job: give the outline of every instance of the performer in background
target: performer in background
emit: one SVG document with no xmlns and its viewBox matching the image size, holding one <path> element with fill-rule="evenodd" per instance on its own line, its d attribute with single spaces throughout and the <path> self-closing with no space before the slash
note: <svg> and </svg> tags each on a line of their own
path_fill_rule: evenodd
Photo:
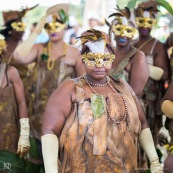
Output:
<svg viewBox="0 0 173 173">
<path fill-rule="evenodd" d="M 45 109 L 45 106 L 49 97 L 56 88 L 64 81 L 71 78 L 82 75 L 84 72 L 80 51 L 76 48 L 65 43 L 63 39 L 66 29 L 68 18 L 68 14 L 69 4 L 58 4 L 47 9 L 46 15 L 40 20 L 35 29 L 28 39 L 21 43 L 16 49 L 14 55 L 16 61 L 20 64 L 29 64 L 35 62 L 36 64 L 33 73 L 30 92 L 29 111 L 31 126 L 32 137 L 31 139 L 33 142 L 33 147 L 31 146 L 31 152 L 30 154 L 33 162 L 37 165 L 40 170 L 39 165 L 43 164 L 42 160 L 41 145 L 40 139 L 41 135 L 41 128 L 43 113 Z M 49 36 L 49 41 L 44 44 L 33 44 L 38 35 L 44 27 L 46 29 Z M 34 148 L 38 149 L 37 155 L 35 155 L 36 151 L 32 151 Z M 28 167 L 27 173 L 31 173 L 33 170 L 32 168 L 30 171 Z M 38 173 L 39 170 L 35 171 Z M 35 147 L 35 143 L 37 147 Z"/>
<path fill-rule="evenodd" d="M 133 89 L 136 95 L 140 98 L 142 94 L 144 88 L 146 84 L 149 77 L 149 71 L 148 66 L 146 62 L 144 53 L 139 50 L 132 45 L 132 40 L 135 35 L 137 32 L 135 21 L 132 19 L 130 10 L 127 7 L 123 9 L 120 9 L 117 5 L 117 12 L 110 15 L 109 17 L 111 17 L 115 16 L 115 17 L 110 25 L 109 23 L 109 35 L 112 47 L 114 47 L 114 52 L 116 57 L 112 65 L 111 76 L 115 79 L 120 78 L 120 77 L 126 80 Z M 114 42 L 116 42 L 116 46 L 115 48 Z"/>
<path fill-rule="evenodd" d="M 23 83 L 16 68 L 9 65 L 1 61 L 5 57 L 4 54 L 6 51 L 6 44 L 5 40 L 0 40 L 0 173 L 24 173 L 25 167 L 24 155 L 27 153 L 30 147 L 29 139 L 29 135 L 30 129 L 27 108 L 25 100 Z"/>
<path fill-rule="evenodd" d="M 150 73 L 149 74 L 149 79 L 144 90 L 142 97 L 145 107 L 146 116 L 149 126 L 151 129 L 153 136 L 155 144 L 156 146 L 158 143 L 158 134 L 160 129 L 162 125 L 162 112 L 159 105 L 164 93 L 164 82 L 168 79 L 169 75 L 169 61 L 164 44 L 160 42 L 156 39 L 151 36 L 150 33 L 153 26 L 155 25 L 156 19 L 155 19 L 158 11 L 157 8 L 157 3 L 154 1 L 149 1 L 139 4 L 138 6 L 135 10 L 135 14 L 138 27 L 139 35 L 139 40 L 135 45 L 138 49 L 141 45 L 147 42 L 141 49 L 144 53 L 146 57 L 146 60 L 148 64 Z"/>
</svg>

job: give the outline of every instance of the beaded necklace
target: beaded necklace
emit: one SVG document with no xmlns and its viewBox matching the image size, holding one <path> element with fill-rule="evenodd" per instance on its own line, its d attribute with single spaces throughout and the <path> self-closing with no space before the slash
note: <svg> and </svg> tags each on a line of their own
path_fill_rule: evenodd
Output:
<svg viewBox="0 0 173 173">
<path fill-rule="evenodd" d="M 123 119 L 120 121 L 116 121 L 115 118 L 111 117 L 111 114 L 108 106 L 106 103 L 106 109 L 110 118 L 114 121 L 115 124 L 120 124 L 124 121 L 126 120 L 127 114 L 127 104 L 124 96 L 121 94 L 124 104 L 125 108 L 124 115 Z M 94 94 L 99 95 L 93 88 L 90 83 L 94 84 L 92 82 L 87 79 L 86 74 L 83 75 L 83 76 L 86 82 Z M 114 93 L 118 93 L 117 92 L 114 88 L 110 83 L 110 79 L 107 75 L 107 82 L 104 84 L 102 85 L 106 86 L 108 83 L 108 86 L 112 89 Z M 99 85 L 97 84 L 93 85 L 95 86 Z"/>
<path fill-rule="evenodd" d="M 94 83 L 89 80 L 88 79 L 85 73 L 83 76 L 86 81 L 88 81 L 89 84 L 95 86 L 99 87 L 103 87 L 107 85 L 108 85 L 109 81 L 110 80 L 108 76 L 106 76 L 106 83 L 104 84 L 98 84 Z"/>
<path fill-rule="evenodd" d="M 47 68 L 49 71 L 53 69 L 54 67 L 55 61 L 56 59 L 51 60 L 50 57 L 51 59 L 51 51 L 50 53 L 51 47 L 51 42 L 49 42 L 48 45 L 48 55 L 49 53 L 47 64 Z M 65 42 L 64 45 L 63 50 L 64 48 L 63 54 L 59 57 L 65 56 L 67 51 L 67 45 Z"/>
</svg>

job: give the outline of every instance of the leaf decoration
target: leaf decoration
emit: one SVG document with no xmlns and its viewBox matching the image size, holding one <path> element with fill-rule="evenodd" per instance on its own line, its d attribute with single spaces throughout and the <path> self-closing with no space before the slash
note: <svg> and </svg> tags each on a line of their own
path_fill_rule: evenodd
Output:
<svg viewBox="0 0 173 173">
<path fill-rule="evenodd" d="M 105 18 L 105 22 L 108 27 L 112 26 L 111 25 Z"/>
<path fill-rule="evenodd" d="M 105 112 L 104 101 L 104 97 L 102 95 L 98 95 L 94 94 L 91 96 L 91 107 L 94 117 L 97 118 L 101 117 Z"/>
<path fill-rule="evenodd" d="M 115 18 L 123 17 L 127 17 L 125 18 L 130 19 L 131 15 L 131 13 L 128 7 L 123 8 L 125 9 L 120 9 L 118 5 L 117 6 L 116 10 L 117 12 L 110 15 L 109 17 L 111 17 L 115 16 Z"/>
<path fill-rule="evenodd" d="M 137 1 L 138 0 L 130 0 L 127 5 L 128 8 L 131 9 L 135 8 Z"/>
<path fill-rule="evenodd" d="M 64 10 L 62 9 L 58 11 L 59 16 L 61 20 L 63 23 L 67 23 L 69 19 L 69 18 L 68 14 L 67 16 Z"/>
<path fill-rule="evenodd" d="M 167 1 L 163 0 L 156 0 L 158 4 L 159 5 L 163 7 L 173 16 L 173 8 L 172 7 Z"/>
</svg>

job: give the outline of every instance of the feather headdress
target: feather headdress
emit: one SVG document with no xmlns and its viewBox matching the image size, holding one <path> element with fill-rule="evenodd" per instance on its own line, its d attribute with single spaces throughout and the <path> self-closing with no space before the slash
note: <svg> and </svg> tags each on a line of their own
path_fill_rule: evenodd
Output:
<svg viewBox="0 0 173 173">
<path fill-rule="evenodd" d="M 56 21 L 63 24 L 67 24 L 67 23 L 69 19 L 68 13 L 69 9 L 69 4 L 65 3 L 63 4 L 58 4 L 51 7 L 47 10 L 47 16 L 48 16 L 46 20 L 47 20 L 48 23 L 54 22 Z"/>
<path fill-rule="evenodd" d="M 16 19 L 22 19 L 28 11 L 29 11 L 37 7 L 38 5 L 38 4 L 30 8 L 24 8 L 20 11 L 4 11 L 2 12 L 4 21 L 5 24 L 10 21 Z"/>
<path fill-rule="evenodd" d="M 98 30 L 92 29 L 90 30 L 88 30 L 83 33 L 81 33 L 83 34 L 79 37 L 76 38 L 81 40 L 81 43 L 83 47 L 86 46 L 90 49 L 91 52 L 96 53 L 100 53 L 104 52 L 105 47 L 107 38 L 105 33 L 102 32 Z"/>
<path fill-rule="evenodd" d="M 129 22 L 134 27 L 135 27 L 135 23 L 131 16 L 131 12 L 129 8 L 127 7 L 123 8 L 125 9 L 120 9 L 118 5 L 117 4 L 116 12 L 111 14 L 109 17 L 109 18 L 111 17 L 115 17 L 112 22 L 112 24 L 120 23 L 120 24 L 124 25 L 128 25 Z M 111 24 L 109 25 L 108 23 L 109 27 Z"/>
<path fill-rule="evenodd" d="M 139 4 L 138 5 L 138 6 L 134 11 L 136 17 L 143 17 L 152 18 L 156 18 L 156 14 L 160 11 L 156 8 L 158 7 L 158 3 L 155 1 L 146 1 L 148 2 L 143 2 Z"/>
</svg>

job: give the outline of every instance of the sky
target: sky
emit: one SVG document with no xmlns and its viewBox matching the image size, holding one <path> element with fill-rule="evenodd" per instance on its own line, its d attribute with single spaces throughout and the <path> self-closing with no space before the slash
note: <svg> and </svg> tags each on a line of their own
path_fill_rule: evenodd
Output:
<svg viewBox="0 0 173 173">
<path fill-rule="evenodd" d="M 5 10 L 10 10 L 8 9 L 13 10 L 20 9 L 20 7 L 25 6 L 31 7 L 37 4 L 41 5 L 42 6 L 49 6 L 47 7 L 60 3 L 71 3 L 75 5 L 79 5 L 81 1 L 82 0 L 6 0 L 6 1 L 4 0 L 0 0 L 0 11 Z"/>
</svg>

